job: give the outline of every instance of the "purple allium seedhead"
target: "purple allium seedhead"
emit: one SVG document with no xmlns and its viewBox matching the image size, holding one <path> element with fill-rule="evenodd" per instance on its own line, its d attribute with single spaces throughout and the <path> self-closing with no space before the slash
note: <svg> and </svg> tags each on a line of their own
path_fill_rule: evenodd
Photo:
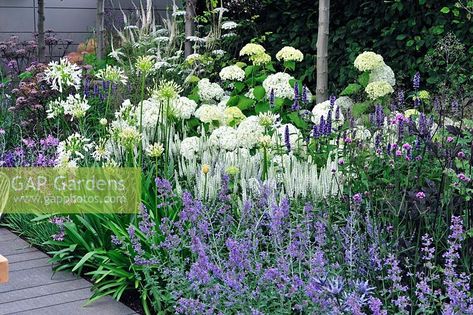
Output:
<svg viewBox="0 0 473 315">
<path fill-rule="evenodd" d="M 357 194 L 353 195 L 352 199 L 355 204 L 361 204 L 363 199 L 362 194 L 360 193 L 355 193 Z"/>
<path fill-rule="evenodd" d="M 420 200 L 425 199 L 426 196 L 424 192 L 420 191 L 416 193 L 416 198 Z"/>
</svg>

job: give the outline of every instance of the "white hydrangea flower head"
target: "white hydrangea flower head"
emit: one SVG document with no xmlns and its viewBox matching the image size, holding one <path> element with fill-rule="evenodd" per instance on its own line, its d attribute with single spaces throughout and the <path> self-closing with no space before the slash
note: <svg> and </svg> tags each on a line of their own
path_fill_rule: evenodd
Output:
<svg viewBox="0 0 473 315">
<path fill-rule="evenodd" d="M 284 61 L 295 61 L 300 62 L 304 59 L 303 53 L 299 50 L 293 47 L 289 46 L 284 46 L 276 55 L 276 59 L 279 61 L 283 60 Z"/>
<path fill-rule="evenodd" d="M 57 90 L 62 93 L 64 89 L 69 87 L 73 87 L 78 91 L 81 85 L 82 75 L 82 71 L 80 67 L 75 64 L 71 63 L 67 58 L 61 58 L 59 62 L 53 61 L 48 64 L 48 67 L 45 71 L 45 79 L 51 86 L 53 90 Z"/>
<path fill-rule="evenodd" d="M 216 83 L 212 83 L 206 78 L 202 79 L 198 82 L 198 93 L 201 100 L 201 101 L 205 102 L 214 101 L 218 101 L 222 99 L 224 95 L 225 94 L 223 89 Z"/>
<path fill-rule="evenodd" d="M 223 23 L 222 22 L 221 28 L 224 30 L 230 30 L 234 29 L 238 27 L 238 24 L 235 22 L 231 21 L 227 21 Z"/>
<path fill-rule="evenodd" d="M 220 71 L 219 75 L 222 80 L 227 81 L 243 81 L 245 78 L 245 71 L 236 65 L 232 65 L 230 66 L 225 67 Z"/>
<path fill-rule="evenodd" d="M 190 99 L 186 97 L 180 97 L 175 99 L 174 99 L 172 103 L 171 104 L 173 113 L 177 118 L 182 119 L 190 119 L 191 117 L 194 113 L 197 107 L 197 103 L 193 100 Z"/>
<path fill-rule="evenodd" d="M 354 66 L 360 71 L 371 71 L 375 69 L 384 65 L 383 57 L 380 55 L 370 51 L 366 51 L 357 56 L 354 62 Z"/>
<path fill-rule="evenodd" d="M 330 108 L 330 100 L 325 101 L 314 106 L 312 110 L 312 115 L 311 119 L 314 124 L 319 124 L 322 116 L 323 116 L 325 121 L 326 121 L 329 114 Z M 336 129 L 343 125 L 344 121 L 344 117 L 340 107 L 338 121 L 336 118 L 336 110 L 337 106 L 335 102 L 335 105 L 332 110 L 331 112 L 332 126 L 333 129 Z"/>
<path fill-rule="evenodd" d="M 335 106 L 337 106 L 346 111 L 347 110 L 353 107 L 354 103 L 354 102 L 350 97 L 346 96 L 342 96 L 338 98 L 337 98 L 335 102 Z"/>
<path fill-rule="evenodd" d="M 386 95 L 391 94 L 394 92 L 393 88 L 388 82 L 384 81 L 377 81 L 369 83 L 366 87 L 365 91 L 370 99 L 373 100 L 377 99 Z"/>
<path fill-rule="evenodd" d="M 189 160 L 194 158 L 199 151 L 200 149 L 200 142 L 201 142 L 200 138 L 199 138 L 195 136 L 193 137 L 188 137 L 182 140 L 181 144 L 180 145 L 180 153 L 184 158 Z"/>
<path fill-rule="evenodd" d="M 266 51 L 264 47 L 258 44 L 252 43 L 248 43 L 241 49 L 239 55 L 242 56 L 251 56 L 265 53 L 265 51 Z"/>
<path fill-rule="evenodd" d="M 353 135 L 354 140 L 358 140 L 363 141 L 367 140 L 371 138 L 371 132 L 365 127 L 361 125 L 360 125 L 356 127 L 354 131 L 354 137 Z"/>
<path fill-rule="evenodd" d="M 274 74 L 269 75 L 263 82 L 263 86 L 265 90 L 268 98 L 272 89 L 274 92 L 274 96 L 278 98 L 294 99 L 294 90 L 291 86 L 289 81 L 295 78 L 290 75 L 282 72 L 279 72 Z"/>
<path fill-rule="evenodd" d="M 144 129 L 155 130 L 157 122 L 164 121 L 160 119 L 161 115 L 161 108 L 160 104 L 157 100 L 153 98 L 148 99 L 143 101 L 142 107 L 143 113 L 143 120 L 142 125 Z M 135 117 L 137 117 L 137 125 L 139 125 L 141 117 L 141 111 L 140 106 L 136 106 L 135 111 Z"/>
<path fill-rule="evenodd" d="M 247 117 L 243 114 L 243 113 L 239 108 L 235 106 L 231 106 L 224 109 L 225 117 L 225 123 L 226 125 L 235 126 L 237 125 Z"/>
<path fill-rule="evenodd" d="M 197 53 L 193 53 L 186 57 L 185 61 L 189 63 L 190 64 L 192 64 L 202 59 L 202 55 L 201 55 Z"/>
<path fill-rule="evenodd" d="M 225 122 L 225 117 L 224 108 L 221 107 L 217 105 L 213 105 L 205 104 L 201 106 L 195 111 L 194 116 L 204 123 L 211 123 L 214 121 L 221 123 Z"/>
<path fill-rule="evenodd" d="M 374 69 L 370 72 L 369 78 L 369 82 L 384 81 L 388 82 L 391 86 L 395 86 L 396 82 L 395 75 L 392 69 L 388 65 L 384 64 L 383 65 Z"/>
<path fill-rule="evenodd" d="M 227 126 L 221 126 L 213 131 L 209 138 L 209 144 L 214 147 L 217 147 L 224 150 L 231 151 L 235 150 L 239 144 L 237 136 L 237 130 L 231 127 Z"/>
<path fill-rule="evenodd" d="M 273 137 L 273 142 L 275 145 L 284 146 L 285 144 L 285 139 L 286 127 L 288 128 L 289 134 L 289 141 L 292 149 L 298 148 L 302 137 L 302 135 L 299 129 L 289 122 L 288 124 L 283 124 L 279 126 L 276 130 L 276 132 Z"/>
<path fill-rule="evenodd" d="M 263 136 L 264 131 L 264 127 L 259 124 L 259 120 L 260 120 L 258 116 L 249 116 L 240 123 L 237 129 L 237 136 L 241 147 L 248 149 L 255 147 L 258 143 L 261 136 Z"/>
</svg>

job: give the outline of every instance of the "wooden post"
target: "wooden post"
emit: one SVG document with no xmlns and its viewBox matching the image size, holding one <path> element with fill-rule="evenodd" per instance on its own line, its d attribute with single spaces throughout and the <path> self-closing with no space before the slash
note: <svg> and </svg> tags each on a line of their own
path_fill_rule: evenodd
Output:
<svg viewBox="0 0 473 315">
<path fill-rule="evenodd" d="M 328 98 L 328 51 L 329 29 L 329 16 L 330 0 L 319 0 L 319 13 L 318 26 L 317 49 L 317 67 L 316 100 L 317 104 L 327 100 Z"/>
<path fill-rule="evenodd" d="M 185 48 L 184 50 L 185 54 L 185 58 L 193 53 L 192 45 L 193 45 L 191 41 L 187 40 L 187 37 L 195 35 L 194 34 L 194 27 L 195 21 L 194 21 L 196 14 L 196 8 L 197 0 L 186 0 L 186 4 L 185 25 L 185 34 L 186 38 L 185 43 Z"/>
<path fill-rule="evenodd" d="M 38 61 L 41 62 L 45 62 L 45 53 L 46 47 L 45 42 L 44 21 L 45 21 L 44 6 L 44 0 L 38 0 L 38 7 L 37 11 L 38 15 L 37 27 L 38 31 L 38 35 L 37 39 L 38 43 Z"/>
<path fill-rule="evenodd" d="M 97 0 L 96 26 L 96 51 L 97 59 L 103 59 L 104 57 L 105 52 L 104 35 L 105 32 L 104 27 L 104 9 L 105 3 L 104 5 L 105 0 Z"/>
<path fill-rule="evenodd" d="M 4 283 L 8 282 L 9 278 L 9 268 L 8 261 L 4 256 L 0 255 L 0 283 Z"/>
</svg>

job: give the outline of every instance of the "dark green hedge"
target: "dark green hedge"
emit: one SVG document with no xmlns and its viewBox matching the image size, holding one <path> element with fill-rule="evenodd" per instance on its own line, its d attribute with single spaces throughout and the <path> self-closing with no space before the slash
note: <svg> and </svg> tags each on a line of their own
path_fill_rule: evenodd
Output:
<svg viewBox="0 0 473 315">
<path fill-rule="evenodd" d="M 374 0 L 355 0 L 337 1 L 331 0 L 329 59 L 330 75 L 329 79 L 333 92 L 338 91 L 355 77 L 355 70 L 352 66 L 352 62 L 359 53 L 365 50 L 372 50 L 383 55 L 387 64 L 391 66 L 401 84 L 407 85 L 415 72 L 420 71 L 423 77 L 428 79 L 427 87 L 434 88 L 435 84 L 442 80 L 442 68 L 429 66 L 424 61 L 425 55 L 434 48 L 436 42 L 452 31 L 465 46 L 466 55 L 461 59 L 462 67 L 471 73 L 473 61 L 473 23 L 468 19 L 466 11 L 455 6 L 455 1 L 435 0 L 394 0 L 390 1 Z M 257 36 L 264 43 L 266 48 L 274 53 L 283 45 L 290 45 L 300 49 L 306 54 L 302 73 L 312 85 L 315 81 L 315 67 L 318 13 L 318 2 L 305 0 L 263 0 L 264 8 L 258 12 L 259 17 L 255 20 L 256 25 L 247 29 L 254 29 L 257 33 L 245 32 L 248 37 Z"/>
</svg>

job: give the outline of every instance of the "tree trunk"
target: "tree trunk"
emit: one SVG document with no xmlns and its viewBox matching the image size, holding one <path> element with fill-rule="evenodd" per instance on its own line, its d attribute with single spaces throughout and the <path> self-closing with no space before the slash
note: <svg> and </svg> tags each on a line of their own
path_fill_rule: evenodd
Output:
<svg viewBox="0 0 473 315">
<path fill-rule="evenodd" d="M 97 0 L 96 24 L 96 54 L 98 59 L 103 59 L 105 54 L 104 33 L 105 33 L 104 26 L 104 4 L 105 0 Z"/>
<path fill-rule="evenodd" d="M 328 51 L 329 29 L 329 16 L 330 0 L 319 0 L 319 12 L 318 27 L 317 50 L 317 75 L 316 100 L 317 104 L 322 102 L 328 99 Z"/>
<path fill-rule="evenodd" d="M 38 47 L 38 61 L 41 62 L 45 62 L 45 53 L 46 49 L 45 40 L 44 23 L 45 19 L 44 10 L 44 0 L 38 0 L 38 11 L 37 9 L 38 17 L 37 25 L 38 33 L 37 41 Z"/>
<path fill-rule="evenodd" d="M 185 26 L 185 34 L 186 38 L 185 45 L 185 57 L 186 57 L 193 53 L 193 49 L 192 47 L 193 43 L 187 39 L 189 36 L 193 36 L 194 34 L 194 19 L 196 15 L 196 8 L 197 0 L 186 0 L 186 5 Z"/>
</svg>

